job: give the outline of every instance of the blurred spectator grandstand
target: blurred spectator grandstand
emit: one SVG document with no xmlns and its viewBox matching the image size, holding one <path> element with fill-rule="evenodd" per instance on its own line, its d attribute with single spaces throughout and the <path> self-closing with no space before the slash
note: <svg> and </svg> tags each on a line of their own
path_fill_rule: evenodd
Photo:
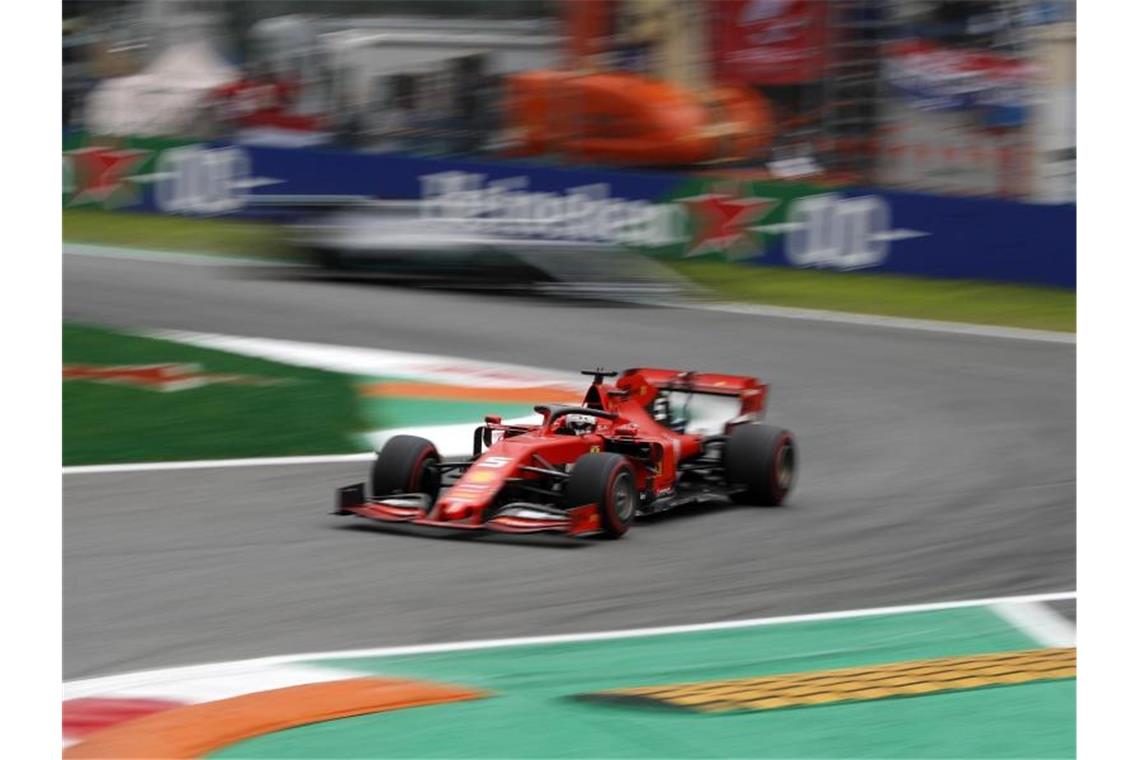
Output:
<svg viewBox="0 0 1140 760">
<path fill-rule="evenodd" d="M 126 0 L 64 3 L 64 125 L 98 134 L 213 137 L 283 145 L 334 144 L 355 149 L 433 155 L 479 155 L 610 166 L 710 169 L 751 178 L 790 178 L 1047 201 L 1072 201 L 1075 191 L 1075 19 L 1073 2 L 1060 0 L 495 0 L 491 2 L 380 0 L 352 2 Z"/>
</svg>

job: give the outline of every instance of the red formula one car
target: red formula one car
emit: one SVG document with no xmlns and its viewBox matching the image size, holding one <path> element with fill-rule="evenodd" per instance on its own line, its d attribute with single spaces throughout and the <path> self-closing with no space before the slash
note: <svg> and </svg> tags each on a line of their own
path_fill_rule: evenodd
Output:
<svg viewBox="0 0 1140 760">
<path fill-rule="evenodd" d="M 765 408 L 767 386 L 756 378 L 658 369 L 631 369 L 624 372 L 584 371 L 594 377 L 580 406 L 538 405 L 543 421 L 532 425 L 510 425 L 491 415 L 475 431 L 471 458 L 444 460 L 429 440 L 403 434 L 387 440 L 372 466 L 369 497 L 362 483 L 338 489 L 336 514 L 454 529 L 523 533 L 554 532 L 576 536 L 599 535 L 616 539 L 628 530 L 635 517 L 658 513 L 681 505 L 728 498 L 743 503 L 775 506 L 781 504 L 794 483 L 797 456 L 794 438 L 787 430 L 759 422 Z M 721 412 L 718 429 L 689 432 L 696 407 Z"/>
</svg>

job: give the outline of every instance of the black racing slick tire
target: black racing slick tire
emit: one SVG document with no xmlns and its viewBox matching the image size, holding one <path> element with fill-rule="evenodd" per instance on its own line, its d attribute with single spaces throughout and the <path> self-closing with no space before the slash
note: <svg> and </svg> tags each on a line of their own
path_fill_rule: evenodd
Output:
<svg viewBox="0 0 1140 760">
<path fill-rule="evenodd" d="M 371 492 L 374 497 L 403 493 L 427 493 L 432 504 L 440 489 L 439 471 L 432 466 L 440 461 L 439 453 L 431 442 L 421 437 L 406 435 L 398 435 L 389 439 L 378 453 L 372 465 L 370 482 Z"/>
<path fill-rule="evenodd" d="M 639 501 L 635 473 L 626 458 L 620 454 L 599 452 L 584 455 L 575 464 L 565 484 L 563 492 L 563 506 L 567 509 L 588 504 L 597 504 L 602 527 L 601 536 L 608 538 L 618 538 L 627 532 L 635 517 Z"/>
<path fill-rule="evenodd" d="M 749 423 L 734 427 L 730 432 L 723 452 L 725 474 L 731 497 L 735 502 L 763 506 L 780 506 L 794 485 L 798 460 L 796 444 L 791 432 L 775 426 L 759 423 Z"/>
</svg>

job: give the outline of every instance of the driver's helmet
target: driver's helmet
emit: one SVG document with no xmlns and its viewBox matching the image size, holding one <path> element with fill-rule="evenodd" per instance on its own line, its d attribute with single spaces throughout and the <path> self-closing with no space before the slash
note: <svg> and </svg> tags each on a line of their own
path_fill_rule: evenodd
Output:
<svg viewBox="0 0 1140 760">
<path fill-rule="evenodd" d="M 672 422 L 672 415 L 668 396 L 664 394 L 659 394 L 652 402 L 651 414 L 654 420 L 660 424 L 667 426 Z"/>
<path fill-rule="evenodd" d="M 567 429 L 572 431 L 576 434 L 581 434 L 594 432 L 596 425 L 596 421 L 594 417 L 590 415 L 578 414 L 569 414 L 565 416 L 563 426 Z"/>
</svg>

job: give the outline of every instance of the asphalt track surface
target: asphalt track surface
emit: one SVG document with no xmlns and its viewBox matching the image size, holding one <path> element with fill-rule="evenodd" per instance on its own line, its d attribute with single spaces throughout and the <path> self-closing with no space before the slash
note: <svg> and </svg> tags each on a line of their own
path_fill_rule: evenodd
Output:
<svg viewBox="0 0 1140 760">
<path fill-rule="evenodd" d="M 653 365 L 759 374 L 773 384 L 770 417 L 799 435 L 802 465 L 799 483 L 786 509 L 730 507 L 678 514 L 638 524 L 619 542 L 483 537 L 444 538 L 384 530 L 327 515 L 334 487 L 365 476 L 358 463 L 64 476 L 64 675 L 69 679 L 150 668 L 289 653 L 651 626 L 1075 589 L 1075 346 L 662 308 L 585 305 L 523 298 L 296 280 L 274 270 L 153 263 L 72 255 L 64 259 L 64 318 L 122 328 L 170 328 L 408 350 L 556 368 Z"/>
</svg>

